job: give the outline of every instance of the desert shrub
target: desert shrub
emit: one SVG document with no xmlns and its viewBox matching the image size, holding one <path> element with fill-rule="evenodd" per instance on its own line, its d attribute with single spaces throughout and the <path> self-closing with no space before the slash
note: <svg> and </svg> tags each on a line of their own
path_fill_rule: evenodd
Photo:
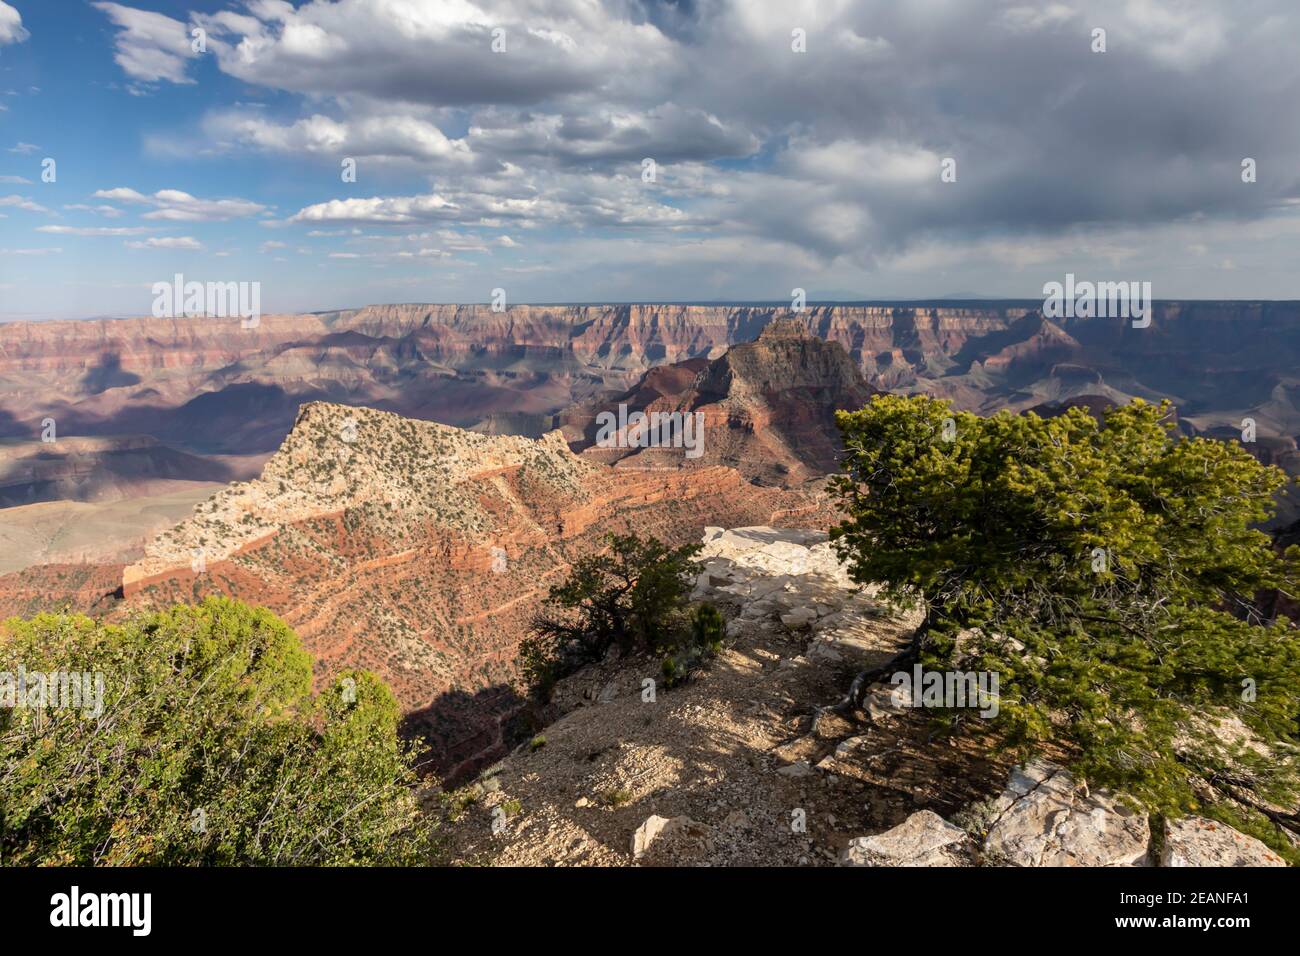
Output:
<svg viewBox="0 0 1300 956">
<path fill-rule="evenodd" d="M 532 621 L 532 635 L 520 644 L 521 668 L 533 694 L 547 700 L 556 680 L 593 661 L 599 660 L 615 645 L 625 652 L 635 650 L 669 652 L 676 648 L 691 625 L 689 593 L 698 570 L 692 560 L 701 545 L 690 545 L 673 549 L 653 538 L 609 535 L 607 551 L 577 560 L 565 581 L 551 588 L 545 603 L 545 610 Z"/>
<path fill-rule="evenodd" d="M 1300 703 L 1300 633 L 1285 620 L 1266 622 L 1253 597 L 1269 588 L 1295 594 L 1297 549 L 1279 557 L 1258 525 L 1269 518 L 1287 478 L 1279 469 L 1263 466 L 1237 444 L 1176 436 L 1168 405 L 1132 404 L 1111 409 L 1101 423 L 1077 407 L 1054 419 L 1005 412 L 986 418 L 952 411 L 947 402 L 924 397 L 879 396 L 861 411 L 838 414 L 847 452 L 843 472 L 831 484 L 848 517 L 832 534 L 856 581 L 881 583 L 887 597 L 921 602 L 926 615 L 909 655 L 930 670 L 958 664 L 1000 674 L 1000 708 L 994 724 L 1008 744 L 1030 753 L 1052 744 L 1072 755 L 1073 767 L 1092 783 L 1119 788 L 1152 810 L 1173 814 L 1229 802 L 1295 831 L 1294 807 L 1298 792 L 1294 752 Z M 1268 748 L 1223 746 L 1223 721 L 1234 718 Z"/>
<path fill-rule="evenodd" d="M 711 604 L 704 603 L 695 606 L 691 612 L 689 628 L 682 633 L 662 661 L 662 672 L 666 686 L 671 688 L 688 679 L 721 649 L 724 632 L 724 621 L 720 612 Z"/>
<path fill-rule="evenodd" d="M 34 673 L 87 673 L 103 679 L 97 707 L 68 708 L 0 706 L 0 863 L 11 865 L 323 865 L 427 862 L 433 845 L 414 796 L 415 775 L 409 751 L 397 736 L 398 704 L 384 683 L 366 672 L 345 672 L 319 697 L 311 694 L 311 662 L 292 630 L 267 610 L 212 597 L 195 606 L 179 606 L 109 625 L 79 615 L 49 614 L 6 622 L 0 630 L 0 675 L 23 673 L 30 694 Z"/>
</svg>

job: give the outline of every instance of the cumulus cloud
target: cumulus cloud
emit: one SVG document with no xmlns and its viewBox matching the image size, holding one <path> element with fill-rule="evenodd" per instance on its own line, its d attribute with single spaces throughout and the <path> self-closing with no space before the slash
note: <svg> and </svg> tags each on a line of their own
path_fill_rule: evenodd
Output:
<svg viewBox="0 0 1300 956">
<path fill-rule="evenodd" d="M 7 3 L 0 0 L 0 45 L 19 43 L 29 38 L 30 34 L 23 26 L 20 12 Z"/>
<path fill-rule="evenodd" d="M 527 173 L 513 166 L 500 176 L 461 177 L 448 190 L 418 195 L 334 199 L 305 207 L 287 219 L 288 223 L 351 223 L 381 225 L 403 225 L 436 222 L 493 228 L 504 222 L 515 222 L 526 228 L 549 226 L 595 227 L 656 227 L 679 228 L 699 222 L 686 211 L 665 203 L 644 188 L 639 178 L 539 171 Z"/>
<path fill-rule="evenodd" d="M 1260 0 L 1245 17 L 1220 0 L 985 0 L 904 4 L 882 0 L 788 0 L 784 3 L 555 0 L 307 0 L 252 0 L 235 9 L 174 19 L 113 3 L 96 3 L 115 23 L 118 62 L 133 80 L 188 82 L 188 28 L 203 26 L 217 69 L 255 88 L 299 94 L 275 110 L 241 106 L 216 109 L 195 125 L 204 149 L 394 164 L 401 176 L 364 178 L 365 187 L 317 194 L 278 224 L 309 227 L 318 238 L 414 226 L 493 231 L 482 244 L 502 260 L 522 257 L 510 244 L 525 236 L 527 254 L 562 261 L 597 229 L 610 254 L 646 255 L 647 242 L 692 252 L 665 258 L 684 280 L 725 285 L 758 279 L 782 264 L 850 278 L 933 261 L 1030 267 L 1063 236 L 1088 257 L 1134 246 L 1131 236 L 1171 229 L 1181 248 L 1205 246 L 1208 258 L 1225 258 L 1212 232 L 1232 224 L 1293 218 L 1300 209 L 1300 126 L 1292 103 L 1300 72 L 1292 47 L 1300 16 L 1291 0 Z M 146 219 L 217 219 L 268 212 L 249 200 L 166 199 L 129 192 L 97 198 L 149 207 Z M 725 266 L 722 255 L 764 254 L 758 271 Z M 1242 184 L 1239 165 L 1247 155 L 1258 162 L 1258 182 Z M 654 181 L 642 181 L 640 163 L 647 156 L 660 164 Z M 807 53 L 791 50 L 794 25 L 807 31 Z M 1091 30 L 1107 30 L 1107 52 L 1092 52 Z M 956 182 L 939 179 L 944 161 L 955 163 Z M 420 248 L 445 251 L 454 247 L 436 238 Z M 410 172 L 427 173 L 427 184 L 411 185 Z M 1125 235 L 1118 247 L 1096 235 Z"/>
<path fill-rule="evenodd" d="M 213 139 L 224 144 L 298 155 L 313 154 L 342 158 L 405 158 L 454 167 L 466 167 L 474 160 L 469 145 L 462 139 L 449 139 L 435 123 L 410 115 L 386 115 L 364 116 L 351 120 L 337 120 L 319 113 L 288 124 L 278 124 L 254 113 L 227 111 L 214 114 L 204 119 L 204 130 Z"/>
<path fill-rule="evenodd" d="M 93 6 L 106 14 L 119 31 L 116 36 L 114 60 L 131 79 L 149 83 L 164 81 L 180 84 L 196 82 L 187 75 L 188 62 L 198 56 L 191 47 L 192 41 L 188 25 L 165 15 L 112 2 L 94 2 Z"/>
<path fill-rule="evenodd" d="M 657 162 L 745 157 L 758 150 L 760 141 L 747 129 L 727 124 L 703 110 L 682 107 L 674 103 L 666 103 L 645 112 L 620 112 L 598 109 L 585 114 L 519 116 L 510 112 L 489 112 L 479 115 L 467 134 L 474 148 L 510 156 L 545 156 L 567 162 L 653 159 Z"/>
<path fill-rule="evenodd" d="M 631 61 L 648 70 L 673 67 L 672 44 L 655 26 L 621 16 L 617 6 L 569 0 L 540 4 L 526 0 L 507 0 L 481 5 L 469 2 L 412 3 L 407 0 L 313 0 L 296 8 L 288 3 L 260 2 L 249 5 L 248 14 L 193 15 L 209 32 L 220 69 L 246 82 L 300 93 L 362 95 L 376 100 L 436 105 L 531 104 L 561 95 L 599 89 L 612 83 Z"/>
<path fill-rule="evenodd" d="M 246 199 L 202 199 L 180 190 L 162 189 L 148 196 L 126 186 L 111 189 L 98 190 L 92 194 L 93 198 L 154 207 L 142 215 L 143 219 L 175 221 L 222 221 L 256 215 L 267 210 L 267 206 Z"/>
</svg>

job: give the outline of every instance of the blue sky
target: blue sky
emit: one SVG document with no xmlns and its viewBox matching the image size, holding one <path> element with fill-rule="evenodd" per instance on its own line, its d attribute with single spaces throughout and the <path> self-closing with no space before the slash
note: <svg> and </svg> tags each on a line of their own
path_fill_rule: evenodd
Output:
<svg viewBox="0 0 1300 956">
<path fill-rule="evenodd" d="M 1109 0 L 1097 3 L 919 0 L 905 5 L 861 0 L 664 0 L 379 0 L 113 3 L 76 0 L 2 0 L 0 17 L 0 318 L 147 314 L 153 285 L 179 272 L 198 281 L 260 281 L 264 312 L 317 310 L 396 301 L 482 302 L 503 287 L 509 301 L 778 300 L 803 287 L 811 300 L 989 295 L 1034 297 L 1068 271 L 1089 279 L 1151 281 L 1156 298 L 1300 298 L 1295 262 L 1300 229 L 1299 15 L 1288 1 L 1240 5 L 1196 0 Z M 957 182 L 940 181 L 943 159 L 956 159 Z M 357 182 L 342 182 L 340 162 L 355 159 Z M 1242 159 L 1255 160 L 1256 181 L 1242 182 Z M 56 181 L 41 181 L 44 159 L 56 161 Z M 1106 29 L 1106 50 L 1094 50 L 1096 28 Z M 655 160 L 654 181 L 643 179 L 644 159 Z"/>
</svg>

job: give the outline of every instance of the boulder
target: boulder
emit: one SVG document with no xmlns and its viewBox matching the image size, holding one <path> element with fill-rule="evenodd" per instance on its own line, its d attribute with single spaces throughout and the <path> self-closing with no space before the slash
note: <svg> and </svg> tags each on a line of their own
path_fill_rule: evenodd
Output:
<svg viewBox="0 0 1300 956">
<path fill-rule="evenodd" d="M 633 833 L 631 845 L 631 853 L 634 860 L 639 859 L 647 852 L 654 839 L 659 836 L 672 821 L 668 818 L 652 815 Z"/>
<path fill-rule="evenodd" d="M 788 627 L 794 629 L 809 626 L 817 617 L 817 613 L 809 607 L 794 607 L 789 611 L 780 615 L 780 620 Z"/>
<path fill-rule="evenodd" d="M 806 653 L 807 658 L 811 661 L 818 661 L 833 664 L 837 664 L 843 662 L 843 656 L 840 651 L 835 648 L 831 642 L 822 640 L 815 640 L 810 645 Z"/>
<path fill-rule="evenodd" d="M 1066 770 L 1049 763 L 1036 761 L 1012 771 L 1008 786 L 994 806 L 998 815 L 985 840 L 984 853 L 990 862 L 1021 866 L 1148 866 L 1149 828 L 1146 815 L 1125 806 L 1104 791 L 1089 792 L 1086 786 L 1076 782 Z"/>
<path fill-rule="evenodd" d="M 1165 821 L 1163 846 L 1160 865 L 1170 867 L 1278 867 L 1287 865 L 1280 857 L 1259 840 L 1218 822 L 1191 815 L 1174 821 Z"/>
<path fill-rule="evenodd" d="M 944 820 L 932 811 L 922 810 L 911 815 L 901 824 L 883 833 L 852 840 L 840 856 L 840 866 L 907 867 L 934 866 L 950 867 L 961 864 L 952 852 L 968 837 L 966 831 Z"/>
<path fill-rule="evenodd" d="M 652 814 L 633 834 L 631 844 L 631 854 L 634 860 L 641 861 L 649 854 L 657 856 L 666 843 L 677 842 L 677 850 L 692 854 L 697 852 L 708 839 L 711 828 L 686 816 L 680 816 L 669 819 Z M 650 853 L 654 844 L 654 854 Z"/>
<path fill-rule="evenodd" d="M 816 771 L 813 768 L 806 760 L 800 760 L 778 769 L 777 773 L 783 776 L 794 778 L 804 778 L 814 775 Z"/>
</svg>

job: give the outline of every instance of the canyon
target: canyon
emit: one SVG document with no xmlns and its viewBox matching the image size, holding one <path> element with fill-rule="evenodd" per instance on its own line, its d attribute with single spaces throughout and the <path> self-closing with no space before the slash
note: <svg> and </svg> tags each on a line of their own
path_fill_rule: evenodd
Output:
<svg viewBox="0 0 1300 956">
<path fill-rule="evenodd" d="M 0 470 L 0 493 L 8 505 L 58 498 L 89 501 L 145 495 L 181 470 L 187 479 L 222 481 L 246 478 L 282 443 L 305 401 L 370 407 L 492 434 L 538 436 L 558 426 L 577 444 L 585 444 L 581 410 L 642 388 L 679 403 L 696 375 L 732 345 L 753 342 L 774 319 L 796 322 L 815 338 L 840 344 L 871 389 L 934 394 L 972 412 L 1050 410 L 1078 400 L 1101 405 L 1137 398 L 1173 400 L 1185 431 L 1223 437 L 1241 435 L 1246 418 L 1255 422 L 1256 440 L 1248 446 L 1264 460 L 1300 475 L 1300 302 L 1233 301 L 1156 302 L 1149 327 L 1138 329 L 1124 319 L 1080 318 L 1046 319 L 1038 301 L 944 300 L 929 302 L 811 305 L 796 315 L 784 304 L 517 305 L 497 312 L 483 305 L 394 304 L 299 315 L 265 315 L 256 328 L 242 328 L 239 319 L 199 318 L 0 323 L 0 439 L 10 439 Z M 157 442 L 128 476 L 112 474 L 113 455 L 51 494 L 43 479 L 11 464 L 52 453 L 36 444 L 49 418 L 63 437 Z"/>
<path fill-rule="evenodd" d="M 517 649 L 549 588 L 610 532 L 650 533 L 673 545 L 699 540 L 705 526 L 825 529 L 837 518 L 819 480 L 835 469 L 839 451 L 834 411 L 859 407 L 880 391 L 934 394 L 966 409 L 1055 412 L 1078 402 L 1095 409 L 1136 397 L 1174 400 L 1183 432 L 1233 439 L 1251 418 L 1258 435 L 1247 447 L 1262 459 L 1299 475 L 1300 309 L 1293 303 L 1157 303 L 1148 329 L 1110 319 L 1045 319 L 1036 303 L 969 303 L 811 306 L 801 315 L 775 305 L 516 306 L 499 313 L 477 306 L 391 305 L 309 315 L 269 316 L 247 330 L 235 319 L 139 319 L 0 324 L 0 539 L 10 547 L 0 568 L 0 616 L 67 607 L 112 619 L 218 592 L 271 608 L 293 626 L 315 658 L 318 682 L 350 667 L 374 670 L 395 690 L 412 734 L 426 740 L 438 773 L 458 778 L 505 751 L 525 714 L 517 688 Z M 620 406 L 632 411 L 702 416 L 703 453 L 595 442 L 597 416 Z M 1285 499 L 1276 527 L 1295 522 L 1294 503 Z M 39 440 L 47 418 L 57 423 L 56 441 Z"/>
<path fill-rule="evenodd" d="M 736 470 L 715 466 L 694 471 L 622 471 L 586 461 L 573 453 L 558 431 L 536 439 L 482 434 L 369 409 L 314 402 L 303 405 L 289 435 L 253 481 L 231 483 L 194 507 L 191 515 L 152 537 L 139 559 L 127 564 L 35 566 L 0 578 L 0 617 L 65 606 L 116 620 L 144 608 L 161 608 L 219 593 L 272 609 L 292 626 L 313 656 L 319 683 L 353 667 L 374 671 L 392 688 L 407 717 L 408 731 L 428 742 L 433 768 L 452 778 L 498 753 L 510 738 L 510 722 L 523 712 L 517 685 L 517 649 L 550 586 L 559 582 L 577 557 L 601 549 L 606 534 L 636 532 L 677 544 L 693 540 L 714 520 L 825 525 L 833 517 L 826 501 L 798 491 L 749 485 Z"/>
</svg>

